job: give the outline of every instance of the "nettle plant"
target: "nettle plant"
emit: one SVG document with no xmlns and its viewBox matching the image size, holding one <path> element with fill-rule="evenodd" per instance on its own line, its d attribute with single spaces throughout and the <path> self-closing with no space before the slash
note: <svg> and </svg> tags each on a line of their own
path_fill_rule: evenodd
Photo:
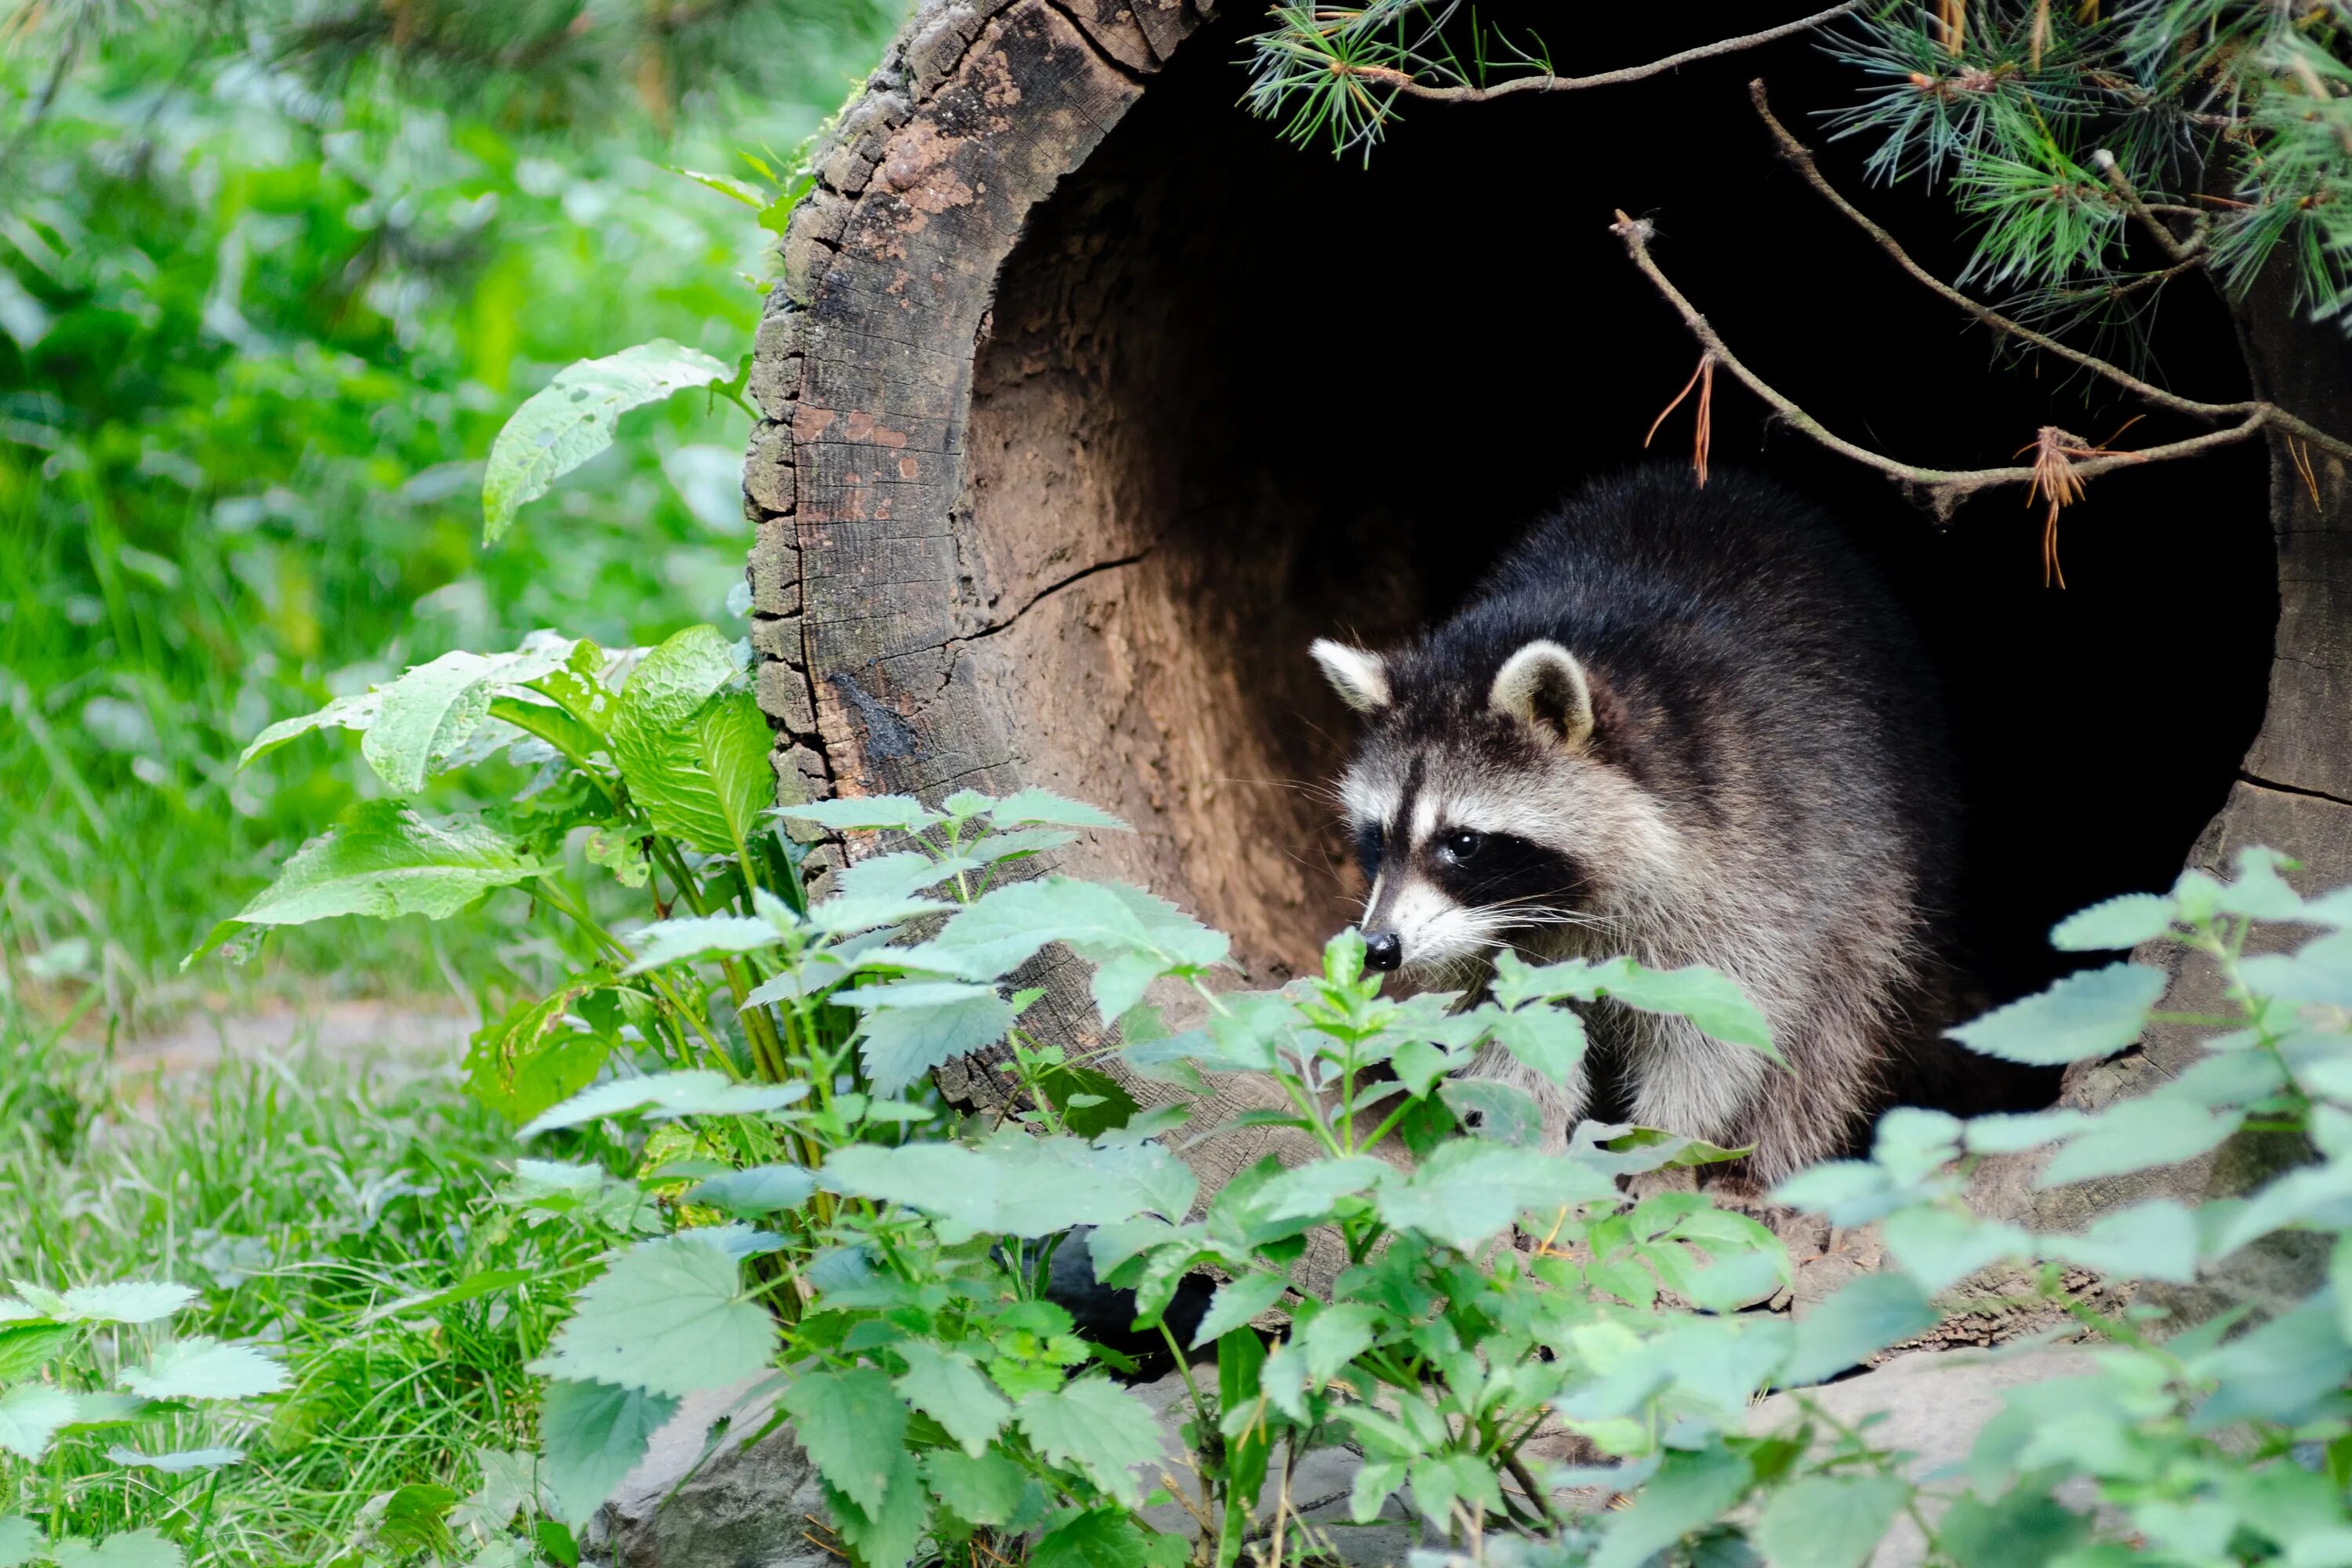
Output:
<svg viewBox="0 0 2352 1568">
<path fill-rule="evenodd" d="M 174 1337 L 166 1321 L 196 1300 L 196 1291 L 180 1284 L 129 1281 L 82 1285 L 60 1292 L 18 1279 L 10 1297 L 0 1298 L 0 1566 L 54 1562 L 60 1568 L 179 1568 L 181 1550 L 154 1529 L 121 1530 L 100 1540 L 52 1534 L 27 1514 L 130 1518 L 164 1498 L 201 1532 L 219 1471 L 245 1461 L 245 1448 L 203 1438 L 260 1425 L 267 1413 L 251 1403 L 287 1387 L 285 1367 L 260 1349 L 202 1335 Z M 98 1448 L 108 1463 L 49 1464 L 68 1444 Z"/>
</svg>

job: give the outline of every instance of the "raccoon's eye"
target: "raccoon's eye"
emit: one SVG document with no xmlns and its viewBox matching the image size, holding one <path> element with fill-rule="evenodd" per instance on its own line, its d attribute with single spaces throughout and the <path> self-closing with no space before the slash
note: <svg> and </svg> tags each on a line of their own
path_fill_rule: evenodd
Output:
<svg viewBox="0 0 2352 1568">
<path fill-rule="evenodd" d="M 1442 844 L 1443 852 L 1450 858 L 1457 863 L 1469 860 L 1478 853 L 1484 843 L 1483 836 L 1475 831 L 1461 830 L 1446 836 Z"/>
</svg>

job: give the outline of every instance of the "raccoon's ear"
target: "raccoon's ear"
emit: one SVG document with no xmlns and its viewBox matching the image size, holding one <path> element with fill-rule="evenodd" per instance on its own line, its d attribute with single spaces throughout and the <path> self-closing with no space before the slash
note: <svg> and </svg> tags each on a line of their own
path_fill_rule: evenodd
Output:
<svg viewBox="0 0 2352 1568">
<path fill-rule="evenodd" d="M 1326 638 L 1315 640 L 1309 651 L 1342 700 L 1358 711 L 1373 712 L 1390 706 L 1392 698 L 1384 661 L 1380 655 Z"/>
<path fill-rule="evenodd" d="M 1490 689 L 1488 706 L 1492 711 L 1527 725 L 1562 746 L 1581 747 L 1594 729 L 1594 709 L 1588 678 L 1581 664 L 1564 647 L 1545 638 L 1524 644 L 1502 665 Z"/>
</svg>

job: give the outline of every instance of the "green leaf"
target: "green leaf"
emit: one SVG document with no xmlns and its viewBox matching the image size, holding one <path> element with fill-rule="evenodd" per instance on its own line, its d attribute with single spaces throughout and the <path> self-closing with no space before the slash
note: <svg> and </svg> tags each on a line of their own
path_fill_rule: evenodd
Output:
<svg viewBox="0 0 2352 1568">
<path fill-rule="evenodd" d="M 903 1448 L 908 1418 L 906 1407 L 882 1370 L 866 1365 L 846 1371 L 817 1370 L 795 1379 L 781 1401 L 793 1418 L 795 1435 L 826 1481 L 870 1515 L 879 1510 L 896 1462 Z"/>
<path fill-rule="evenodd" d="M 1320 1384 L 1336 1376 L 1372 1344 L 1381 1314 L 1379 1308 L 1361 1302 L 1340 1302 L 1323 1308 L 1310 1319 L 1297 1335 L 1309 1381 Z"/>
<path fill-rule="evenodd" d="M 778 945 L 784 938 L 774 923 L 766 919 L 725 914 L 703 917 L 682 917 L 661 921 L 630 933 L 626 941 L 635 955 L 623 973 L 629 975 L 710 953 L 742 953 Z"/>
<path fill-rule="evenodd" d="M 1018 1508 L 1027 1475 L 1002 1451 L 992 1449 L 975 1456 L 952 1448 L 938 1448 L 921 1456 L 920 1469 L 934 1496 L 954 1517 L 973 1525 L 1002 1526 L 1010 1522 Z"/>
<path fill-rule="evenodd" d="M 1141 1498 L 1131 1468 L 1161 1457 L 1159 1431 L 1149 1409 L 1138 1398 L 1101 1376 L 1076 1380 L 1058 1391 L 1032 1393 L 1020 1400 L 1015 1415 L 1022 1431 L 1048 1462 L 1078 1468 L 1125 1507 L 1135 1507 Z"/>
<path fill-rule="evenodd" d="M 2170 1199 L 2152 1199 L 2102 1216 L 2080 1236 L 2044 1234 L 2035 1237 L 2045 1256 L 2079 1265 L 2118 1279 L 2143 1279 L 2186 1285 L 2195 1281 L 2199 1254 L 2199 1226 L 2194 1212 Z"/>
<path fill-rule="evenodd" d="M 1439 1097 L 1470 1132 L 1480 1138 L 1517 1147 L 1532 1148 L 1540 1142 L 1543 1131 L 1541 1110 L 1528 1093 L 1497 1079 L 1453 1078 L 1439 1085 Z"/>
<path fill-rule="evenodd" d="M 2089 1540 L 2093 1521 L 2065 1508 L 2045 1491 L 2032 1485 L 2021 1485 L 1990 1502 L 1967 1490 L 1953 1499 L 1937 1525 L 1937 1541 L 1959 1568 L 2042 1568 Z"/>
<path fill-rule="evenodd" d="M 1267 1472 L 1272 1439 L 1264 1423 L 1242 1413 L 1250 1410 L 1261 1384 L 1260 1373 L 1267 1357 L 1265 1343 L 1255 1330 L 1244 1326 L 1221 1336 L 1217 1342 L 1219 1411 L 1228 1424 L 1238 1418 L 1244 1430 L 1223 1432 L 1227 1441 L 1225 1462 L 1227 1487 L 1234 1503 L 1245 1510 L 1255 1506 Z"/>
<path fill-rule="evenodd" d="M 869 991 L 862 990 L 843 995 L 840 1000 L 870 1006 L 859 1026 L 861 1060 L 875 1093 L 894 1095 L 942 1063 L 1003 1040 L 1014 1023 L 1014 1010 L 990 987 L 974 987 L 971 993 L 929 1005 L 871 1006 Z"/>
<path fill-rule="evenodd" d="M 14 1381 L 39 1369 L 63 1352 L 73 1340 L 78 1331 L 68 1325 L 51 1323 L 44 1320 L 0 1325 L 0 1384 Z"/>
<path fill-rule="evenodd" d="M 1518 1062 L 1555 1084 L 1565 1085 L 1580 1064 L 1589 1046 L 1584 1020 L 1570 1008 L 1538 1003 L 1494 1017 L 1490 1028 L 1491 1037 Z"/>
<path fill-rule="evenodd" d="M 2161 996 L 2168 980 L 2162 972 L 2144 965 L 2119 963 L 2070 975 L 2041 994 L 2011 1004 L 1946 1033 L 1980 1054 L 2029 1065 L 2053 1066 L 2111 1055 L 2136 1040 L 2145 1026 L 2147 1013 Z"/>
<path fill-rule="evenodd" d="M 1192 1340 L 1192 1347 L 1196 1349 L 1245 1326 L 1260 1313 L 1273 1307 L 1289 1289 L 1289 1280 L 1279 1275 L 1250 1272 L 1221 1284 Z"/>
<path fill-rule="evenodd" d="M 966 1355 L 951 1354 L 924 1342 L 908 1340 L 894 1347 L 908 1363 L 908 1371 L 894 1381 L 894 1386 L 909 1405 L 929 1415 L 973 1458 L 981 1457 L 1012 1415 L 1012 1408 Z"/>
<path fill-rule="evenodd" d="M 173 1451 L 157 1455 L 152 1455 L 116 1444 L 108 1447 L 107 1456 L 112 1462 L 131 1468 L 152 1468 L 169 1474 L 184 1474 L 219 1468 L 239 1463 L 246 1458 L 246 1451 L 240 1448 L 223 1447 Z"/>
<path fill-rule="evenodd" d="M 386 920 L 412 913 L 436 920 L 455 914 L 488 890 L 535 878 L 541 868 L 533 858 L 480 823 L 452 819 L 431 823 L 394 800 L 356 802 L 327 834 L 307 844 L 282 867 L 276 880 L 247 902 L 237 915 L 218 924 L 182 967 L 210 952 L 248 926 L 294 926 L 352 913 Z"/>
<path fill-rule="evenodd" d="M 681 631 L 645 655 L 621 692 L 609 733 L 612 751 L 635 802 L 658 830 L 703 853 L 732 853 L 750 842 L 775 794 L 774 775 L 769 759 L 774 738 L 749 689 L 740 683 L 749 651 L 707 625 Z"/>
<path fill-rule="evenodd" d="M 1129 1516 L 1113 1509 L 1097 1509 L 1076 1514 L 1048 1532 L 1039 1541 L 1028 1558 L 1028 1568 L 1176 1568 L 1186 1560 L 1185 1542 L 1178 1537 L 1147 1531 Z"/>
<path fill-rule="evenodd" d="M 285 1367 L 249 1345 L 224 1343 L 206 1335 L 172 1342 L 157 1349 L 143 1366 L 122 1370 L 119 1381 L 136 1394 L 151 1399 L 181 1398 L 210 1400 L 243 1398 L 280 1392 L 288 1385 Z"/>
<path fill-rule="evenodd" d="M 1034 1238 L 1080 1225 L 1109 1225 L 1149 1213 L 1180 1216 L 1190 1208 L 1198 1181 L 1181 1161 L 1155 1143 L 1096 1147 L 1065 1137 L 1040 1138 L 1010 1129 L 977 1150 L 945 1143 L 916 1143 L 892 1147 L 866 1144 L 838 1150 L 826 1160 L 820 1184 L 832 1191 L 907 1205 L 934 1216 L 942 1240 L 953 1245 L 982 1231 Z"/>
<path fill-rule="evenodd" d="M 1385 1162 L 1368 1154 L 1335 1159 L 1314 1160 L 1285 1171 L 1269 1180 L 1257 1195 L 1263 1216 L 1271 1221 L 1325 1216 L 1339 1197 L 1366 1191 L 1400 1173 Z"/>
<path fill-rule="evenodd" d="M 2074 952 L 2131 949 L 2170 931 L 2176 913 L 2173 900 L 2163 896 L 2142 893 L 2114 897 L 2062 921 L 2052 931 L 2050 941 L 2057 950 Z"/>
<path fill-rule="evenodd" d="M 993 889 L 952 917 L 933 940 L 906 951 L 900 957 L 908 967 L 933 970 L 976 981 L 993 981 L 1025 962 L 1050 942 L 1060 942 L 1099 965 L 1115 957 L 1134 955 L 1153 961 L 1152 973 L 1181 968 L 1204 969 L 1224 962 L 1230 942 L 1166 903 L 1137 889 L 1049 876 Z M 1107 996 L 1098 973 L 1096 1001 L 1108 1019 L 1122 1016 L 1141 994 L 1131 972 L 1118 976 L 1120 986 L 1134 993 L 1123 1005 L 1117 996 Z"/>
<path fill-rule="evenodd" d="M 2196 1104 L 2142 1099 L 2119 1101 L 2086 1121 L 2049 1161 L 2034 1181 L 2040 1189 L 2174 1163 L 2200 1156 L 2224 1142 L 2243 1120 L 2241 1112 L 2215 1114 Z"/>
<path fill-rule="evenodd" d="M 835 887 L 838 896 L 894 901 L 908 899 L 955 877 L 982 868 L 980 861 L 961 856 L 939 858 L 911 850 L 874 857 L 855 862 L 836 874 Z"/>
<path fill-rule="evenodd" d="M 1773 1568 L 1862 1568 L 1907 1500 L 1911 1488 L 1897 1477 L 1868 1475 L 1816 1475 L 1801 1478 L 1775 1493 L 1759 1519 L 1755 1540 Z"/>
<path fill-rule="evenodd" d="M 188 1286 L 166 1282 L 126 1281 L 69 1288 L 62 1294 L 63 1310 L 58 1315 L 71 1321 L 142 1324 L 158 1321 L 194 1302 L 198 1293 Z"/>
<path fill-rule="evenodd" d="M 380 705 L 362 741 L 362 755 L 389 790 L 403 797 L 421 792 L 428 777 L 468 740 L 488 714 L 491 693 L 488 678 L 489 661 L 477 654 L 453 650 L 422 666 L 413 668 L 380 692 Z"/>
<path fill-rule="evenodd" d="M 1713 1522 L 1740 1500 L 1750 1485 L 1751 1470 L 1744 1459 L 1716 1445 L 1700 1450 L 1667 1450 L 1659 1471 L 1643 1489 L 1631 1508 L 1610 1518 L 1601 1547 L 1591 1558 L 1591 1568 L 1637 1568 L 1692 1531 Z"/>
<path fill-rule="evenodd" d="M 18 1568 L 39 1553 L 45 1542 L 43 1531 L 28 1520 L 17 1517 L 0 1517 L 0 1568 Z"/>
<path fill-rule="evenodd" d="M 319 729 L 340 728 L 363 732 L 373 723 L 383 699 L 380 691 L 371 690 L 366 693 L 337 697 L 315 712 L 276 721 L 260 731 L 238 757 L 238 769 L 300 735 Z"/>
<path fill-rule="evenodd" d="M 507 421 L 493 442 L 484 478 L 485 546 L 497 543 L 521 506 L 545 493 L 553 481 L 604 450 L 613 441 L 622 412 L 667 398 L 681 389 L 729 383 L 733 374 L 717 358 L 666 339 L 656 339 L 602 358 L 578 361 L 558 373 L 548 386 L 526 400 Z"/>
<path fill-rule="evenodd" d="M 51 1554 L 57 1568 L 182 1568 L 184 1560 L 180 1547 L 163 1538 L 156 1530 L 150 1528 L 110 1536 L 94 1545 L 79 1538 L 68 1538 L 58 1542 Z"/>
<path fill-rule="evenodd" d="M 731 1082 L 717 1070 L 698 1068 L 609 1080 L 592 1086 L 535 1118 L 520 1130 L 520 1137 L 642 1110 L 649 1119 L 661 1120 L 699 1115 L 757 1115 L 789 1106 L 806 1097 L 809 1086 L 802 1082 L 771 1085 Z"/>
<path fill-rule="evenodd" d="M 70 1422 L 77 1413 L 78 1402 L 73 1394 L 43 1384 L 24 1384 L 0 1393 L 0 1447 L 28 1460 L 39 1459 L 57 1430 Z"/>
<path fill-rule="evenodd" d="M 614 1042 L 607 1037 L 576 1027 L 568 1018 L 572 1009 L 597 986 L 567 986 L 546 997 L 518 1002 L 503 1017 L 473 1033 L 460 1069 L 467 1090 L 475 1100 L 515 1121 L 527 1121 L 589 1086 L 609 1058 Z"/>
<path fill-rule="evenodd" d="M 1386 1183 L 1377 1190 L 1375 1201 L 1382 1219 L 1396 1228 L 1414 1231 L 1465 1251 L 1509 1226 L 1521 1213 L 1538 1212 L 1547 1215 L 1561 1206 L 1610 1200 L 1616 1193 L 1611 1178 L 1569 1160 L 1476 1140 L 1459 1140 L 1442 1146 L 1405 1181 Z"/>
<path fill-rule="evenodd" d="M 545 1480 L 564 1522 L 576 1528 L 583 1524 L 644 1455 L 654 1434 L 675 1415 L 679 1404 L 676 1398 L 597 1382 L 553 1381 L 543 1396 L 540 1424 Z"/>
<path fill-rule="evenodd" d="M 1592 969 L 1600 994 L 1640 1010 L 1683 1016 L 1712 1038 L 1752 1049 L 1782 1065 L 1787 1065 L 1771 1042 L 1769 1022 L 1732 979 L 1711 968 L 1695 965 L 1663 971 L 1650 969 L 1622 956 Z"/>
<path fill-rule="evenodd" d="M 1068 799 L 1038 787 L 1027 787 L 996 803 L 990 814 L 992 825 L 1001 829 L 1029 826 L 1041 826 L 1133 831 L 1126 822 L 1089 805 Z"/>
<path fill-rule="evenodd" d="M 894 830 L 913 833 L 945 819 L 940 814 L 927 809 L 914 797 L 897 795 L 839 798 L 773 807 L 775 816 L 839 831 L 871 831 Z"/>
<path fill-rule="evenodd" d="M 527 1452 L 476 1447 L 472 1453 L 482 1478 L 478 1487 L 453 1510 L 449 1521 L 454 1531 L 473 1532 L 485 1539 L 505 1531 L 520 1510 L 535 1506 L 539 1493 L 536 1457 Z"/>
<path fill-rule="evenodd" d="M 2019 1227 L 1998 1222 L 1988 1222 L 1946 1208 L 1922 1205 L 1900 1209 L 1884 1221 L 1884 1235 L 1888 1250 L 1922 1291 L 1933 1296 L 1983 1268 L 2007 1258 L 2032 1253 L 2034 1239 Z"/>
<path fill-rule="evenodd" d="M 618 1257 L 604 1274 L 577 1293 L 575 1315 L 559 1330 L 547 1352 L 530 1369 L 556 1378 L 595 1381 L 661 1394 L 679 1394 L 723 1385 L 763 1369 L 775 1350 L 775 1321 L 742 1290 L 737 1261 L 720 1249 L 683 1236 L 637 1244 Z"/>
<path fill-rule="evenodd" d="M 1469 1518 L 1475 1519 L 1504 1510 L 1500 1491 L 1493 1466 L 1474 1456 L 1453 1451 L 1412 1458 L 1405 1466 L 1415 1507 L 1433 1529 L 1442 1531 L 1453 1523 L 1457 1502 L 1461 1503 Z"/>
<path fill-rule="evenodd" d="M 762 1215 L 799 1207 L 814 1192 L 816 1184 L 814 1173 L 796 1165 L 765 1164 L 707 1179 L 686 1194 L 686 1203 L 711 1205 L 738 1215 Z"/>
<path fill-rule="evenodd" d="M 1865 1357 L 1933 1327 L 1941 1317 L 1913 1281 L 1899 1273 L 1874 1273 L 1855 1279 L 1794 1324 L 1794 1348 L 1780 1381 L 1789 1387 L 1818 1383 L 1862 1362 Z"/>
</svg>

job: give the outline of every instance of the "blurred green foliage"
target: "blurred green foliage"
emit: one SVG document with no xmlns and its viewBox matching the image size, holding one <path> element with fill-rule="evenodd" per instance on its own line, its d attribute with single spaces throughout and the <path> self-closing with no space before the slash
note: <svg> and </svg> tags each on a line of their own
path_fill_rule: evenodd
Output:
<svg viewBox="0 0 2352 1568">
<path fill-rule="evenodd" d="M 737 489 L 747 415 L 724 398 L 690 396 L 628 416 L 618 446 L 533 507 L 494 552 L 479 549 L 481 461 L 506 416 L 567 363 L 663 335 L 735 363 L 749 349 L 771 239 L 752 210 L 680 170 L 751 178 L 780 167 L 877 58 L 903 0 L 531 0 L 492 7 L 452 0 L 358 0 L 334 5 L 51 0 L 0 26 L 0 979 L 15 990 L 94 982 L 108 1010 L 132 1013 L 173 999 L 174 965 L 210 920 L 370 782 L 349 748 L 306 741 L 236 773 L 237 751 L 262 725 L 457 647 L 504 646 L 547 624 L 625 647 L 721 614 L 749 542 Z M 452 966 L 417 923 L 289 942 L 274 952 L 274 981 L 318 973 L 341 988 L 438 986 Z"/>
</svg>

